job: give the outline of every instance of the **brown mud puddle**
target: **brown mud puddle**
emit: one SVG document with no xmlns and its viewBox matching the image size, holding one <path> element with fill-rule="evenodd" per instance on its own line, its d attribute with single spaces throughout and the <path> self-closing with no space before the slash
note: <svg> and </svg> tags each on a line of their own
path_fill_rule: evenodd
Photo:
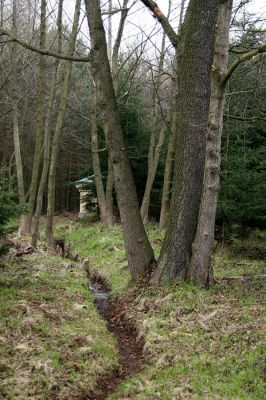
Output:
<svg viewBox="0 0 266 400">
<path fill-rule="evenodd" d="M 125 317 L 126 305 L 124 302 L 111 298 L 104 282 L 100 282 L 98 278 L 95 282 L 92 280 L 90 281 L 89 288 L 94 297 L 94 302 L 99 312 L 107 322 L 107 326 L 110 332 L 114 334 L 116 338 L 120 356 L 120 368 L 117 370 L 113 370 L 109 373 L 99 378 L 94 391 L 88 394 L 84 398 L 84 400 L 104 400 L 114 393 L 120 383 L 124 380 L 140 370 L 144 362 L 143 350 L 144 344 L 144 339 L 139 337 L 136 327 Z"/>
</svg>

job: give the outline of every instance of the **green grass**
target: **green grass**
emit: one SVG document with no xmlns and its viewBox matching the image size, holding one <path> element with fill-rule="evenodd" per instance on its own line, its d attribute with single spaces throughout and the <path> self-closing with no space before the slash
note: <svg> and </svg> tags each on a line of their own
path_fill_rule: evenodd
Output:
<svg viewBox="0 0 266 400">
<path fill-rule="evenodd" d="M 214 254 L 212 260 L 217 284 L 209 290 L 199 289 L 187 284 L 168 284 L 161 288 L 134 286 L 130 280 L 120 227 L 116 226 L 110 230 L 100 223 L 88 224 L 57 218 L 56 235 L 64 237 L 71 246 L 72 252 L 90 260 L 90 268 L 100 271 L 107 279 L 111 286 L 113 294 L 122 298 L 127 304 L 128 316 L 136 321 L 141 335 L 145 336 L 145 354 L 148 361 L 141 371 L 121 383 L 116 393 L 109 396 L 109 400 L 187 399 L 234 400 L 263 399 L 265 395 L 265 313 L 263 293 L 265 281 L 259 276 L 265 274 L 265 262 L 260 259 L 251 259 L 248 244 L 237 242 L 223 253 Z M 0 365 L 0 374 L 4 374 L 3 388 L 6 398 L 17 398 L 19 391 L 25 395 L 20 399 L 33 398 L 39 393 L 41 399 L 52 399 L 54 393 L 60 393 L 60 399 L 68 399 L 73 388 L 79 394 L 94 383 L 99 375 L 118 363 L 114 337 L 106 331 L 105 323 L 98 316 L 86 287 L 86 281 L 78 263 L 71 267 L 71 262 L 58 257 L 47 257 L 41 254 L 34 254 L 12 265 L 0 275 L 2 298 L 0 305 L 0 318 L 11 338 L 4 343 L 3 361 Z M 147 231 L 157 256 L 164 235 L 154 226 L 148 226 Z M 25 299 L 31 314 L 23 314 L 18 302 Z M 32 373 L 27 377 L 27 363 L 36 365 Z M 51 306 L 46 313 L 39 306 L 43 303 Z M 75 310 L 75 304 L 87 304 L 80 311 Z M 29 336 L 33 338 L 28 349 L 23 347 L 29 343 Z M 263 246 L 262 239 L 258 238 L 259 247 Z M 17 376 L 17 370 L 22 371 L 22 375 Z M 89 336 L 89 343 L 82 340 Z M 252 247 L 258 243 L 253 239 Z M 248 250 L 242 253 L 243 246 Z M 16 350 L 18 343 L 22 348 Z"/>
<path fill-rule="evenodd" d="M 93 304 L 91 296 L 88 291 L 85 274 L 79 264 L 72 264 L 68 261 L 56 256 L 47 256 L 47 254 L 35 253 L 24 258 L 11 260 L 0 274 L 0 355 L 0 398 L 12 399 L 24 399 L 37 398 L 51 400 L 52 398 L 67 399 L 81 395 L 94 387 L 99 375 L 118 366 L 118 357 L 115 339 L 107 330 L 105 323 L 100 317 Z"/>
</svg>

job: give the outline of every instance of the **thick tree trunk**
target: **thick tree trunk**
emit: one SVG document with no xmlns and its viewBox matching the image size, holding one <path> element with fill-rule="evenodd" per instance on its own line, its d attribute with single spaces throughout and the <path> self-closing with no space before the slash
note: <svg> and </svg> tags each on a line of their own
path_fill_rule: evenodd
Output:
<svg viewBox="0 0 266 400">
<path fill-rule="evenodd" d="M 191 249 L 197 226 L 203 181 L 209 102 L 210 97 L 211 67 L 213 56 L 217 3 L 212 0 L 207 0 L 203 2 L 199 0 L 191 0 L 189 4 L 184 22 L 182 26 L 178 65 L 178 96 L 179 100 L 177 106 L 177 129 L 179 138 L 176 149 L 176 167 L 168 226 L 158 266 L 152 278 L 152 282 L 158 283 L 172 278 L 177 279 L 186 279 L 191 255 Z"/>
<path fill-rule="evenodd" d="M 57 164 L 59 147 L 61 138 L 64 120 L 65 113 L 70 86 L 71 79 L 72 63 L 71 61 L 66 61 L 65 65 L 64 74 L 64 78 L 61 95 L 59 110 L 53 141 L 51 153 L 51 158 L 49 171 L 48 184 L 48 199 L 47 210 L 46 233 L 46 239 L 49 245 L 53 245 L 53 217 L 54 213 L 55 193 L 56 168 Z M 75 50 L 75 46 L 79 22 L 80 10 L 80 6 L 81 0 L 76 0 L 75 10 L 73 23 L 71 35 L 69 41 L 69 55 L 73 56 Z"/>
<path fill-rule="evenodd" d="M 54 100 L 55 100 L 57 84 L 59 72 L 59 59 L 55 59 L 54 72 L 52 80 L 51 89 L 47 107 L 47 113 L 45 122 L 44 149 L 44 155 L 42 172 L 40 181 L 38 191 L 36 202 L 36 207 L 35 214 L 32 221 L 32 230 L 31 243 L 33 247 L 36 247 L 38 238 L 38 230 L 40 217 L 42 210 L 43 201 L 43 197 L 45 186 L 47 179 L 49 167 L 50 153 L 50 147 L 51 125 L 53 112 Z M 62 22 L 63 0 L 59 0 L 58 11 L 57 25 L 58 29 L 57 31 L 58 39 L 58 52 L 61 53 L 62 43 Z"/>
<path fill-rule="evenodd" d="M 203 192 L 201 202 L 199 218 L 195 239 L 192 248 L 192 254 L 187 279 L 191 282 L 203 287 L 212 282 L 211 252 L 214 235 L 215 220 L 218 197 L 219 187 L 221 148 L 221 138 L 223 117 L 224 95 L 224 86 L 221 82 L 220 77 L 224 75 L 227 69 L 229 40 L 229 34 L 232 6 L 232 0 L 228 0 L 219 4 L 217 26 L 214 61 L 213 63 L 215 70 L 213 74 L 209 114 L 209 121 L 207 135 L 207 140 Z"/>
<path fill-rule="evenodd" d="M 169 134 L 169 139 L 168 143 L 167 154 L 165 164 L 164 177 L 163 186 L 162 199 L 160 215 L 159 228 L 161 229 L 165 229 L 169 212 L 170 204 L 170 197 L 172 178 L 173 173 L 174 153 L 175 153 L 174 149 L 176 133 L 176 109 L 173 112 L 171 123 L 171 128 Z"/>
<path fill-rule="evenodd" d="M 99 0 L 85 0 L 86 9 L 92 45 L 92 61 L 91 65 L 96 84 L 101 97 L 100 104 L 105 133 L 107 137 L 110 155 L 113 166 L 114 180 L 121 220 L 129 266 L 133 278 L 145 275 L 151 271 L 151 266 L 154 260 L 154 256 L 153 251 L 147 237 L 141 218 L 136 190 L 130 165 L 127 153 L 126 146 L 121 127 L 112 79 L 110 67 L 108 60 L 106 40 L 101 15 L 100 4 Z"/>
</svg>

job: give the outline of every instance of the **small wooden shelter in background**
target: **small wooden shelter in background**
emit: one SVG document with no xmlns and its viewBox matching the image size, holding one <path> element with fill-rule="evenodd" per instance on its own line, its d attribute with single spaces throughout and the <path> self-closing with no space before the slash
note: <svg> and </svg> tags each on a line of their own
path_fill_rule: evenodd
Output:
<svg viewBox="0 0 266 400">
<path fill-rule="evenodd" d="M 87 213 L 86 207 L 86 203 L 85 196 L 90 195 L 92 195 L 92 190 L 91 192 L 90 187 L 94 185 L 94 175 L 90 175 L 92 176 L 85 177 L 82 179 L 75 182 L 75 186 L 78 191 L 79 191 L 80 195 L 80 207 L 79 216 L 80 218 L 84 217 Z"/>
</svg>

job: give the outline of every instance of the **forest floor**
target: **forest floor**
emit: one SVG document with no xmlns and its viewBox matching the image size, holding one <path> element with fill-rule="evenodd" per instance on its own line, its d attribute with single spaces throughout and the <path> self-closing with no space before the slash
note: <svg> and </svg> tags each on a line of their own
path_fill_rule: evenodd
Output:
<svg viewBox="0 0 266 400">
<path fill-rule="evenodd" d="M 98 223 L 93 224 L 65 218 L 57 218 L 56 235 L 64 238 L 71 246 L 71 251 L 88 260 L 92 283 L 97 281 L 102 291 L 105 285 L 109 290 L 107 304 L 99 315 L 93 300 L 93 293 L 88 291 L 87 276 L 80 263 L 55 255 L 48 255 L 42 243 L 37 252 L 18 256 L 14 248 L 0 263 L 0 399 L 36 400 L 71 399 L 145 400 L 150 399 L 176 400 L 197 399 L 263 399 L 265 394 L 265 327 L 263 317 L 265 310 L 263 297 L 265 286 L 265 233 L 257 233 L 252 240 L 236 241 L 225 251 L 213 255 L 214 272 L 217 282 L 213 288 L 206 290 L 198 289 L 186 284 L 168 284 L 161 288 L 149 287 L 141 283 L 133 285 L 130 280 L 120 227 L 116 226 L 110 230 Z M 164 236 L 155 226 L 148 226 L 148 233 L 157 256 Z"/>
</svg>

